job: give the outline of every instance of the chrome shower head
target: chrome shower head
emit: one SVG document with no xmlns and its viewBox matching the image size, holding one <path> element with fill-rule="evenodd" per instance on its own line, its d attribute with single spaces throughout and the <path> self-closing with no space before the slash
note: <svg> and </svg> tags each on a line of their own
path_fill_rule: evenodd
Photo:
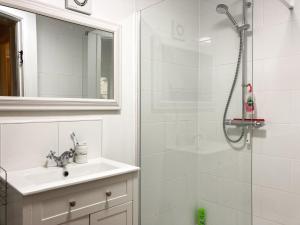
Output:
<svg viewBox="0 0 300 225">
<path fill-rule="evenodd" d="M 217 13 L 221 14 L 225 14 L 228 13 L 228 6 L 224 4 L 220 4 L 218 5 L 217 5 L 216 9 Z"/>
<path fill-rule="evenodd" d="M 216 9 L 217 13 L 222 14 L 226 14 L 229 19 L 237 29 L 239 27 L 236 21 L 229 11 L 229 7 L 227 5 L 223 4 L 218 4 L 220 5 L 217 5 Z"/>
</svg>

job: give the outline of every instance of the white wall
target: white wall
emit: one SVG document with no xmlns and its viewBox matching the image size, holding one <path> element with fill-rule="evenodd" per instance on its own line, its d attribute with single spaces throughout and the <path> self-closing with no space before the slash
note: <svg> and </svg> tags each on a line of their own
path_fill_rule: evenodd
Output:
<svg viewBox="0 0 300 225">
<path fill-rule="evenodd" d="M 93 0 L 92 17 L 98 18 L 104 20 L 116 23 L 121 23 L 125 21 L 123 20 L 129 17 L 130 17 L 135 9 L 135 0 L 103 0 L 99 1 L 97 0 Z M 65 1 L 63 0 L 54 0 L 50 1 L 46 0 L 27 0 L 33 2 L 37 2 L 56 7 L 61 8 L 65 8 Z"/>
<path fill-rule="evenodd" d="M 299 137 L 300 131 L 299 108 L 300 79 L 299 74 L 300 68 L 299 64 L 300 60 L 300 29 L 299 25 L 300 11 L 300 6 L 299 1 L 295 1 L 295 10 L 291 13 L 280 1 L 270 0 L 255 0 L 255 7 L 254 54 L 254 87 L 256 95 L 258 111 L 258 116 L 267 119 L 267 126 L 261 131 L 255 132 L 253 149 L 254 153 L 253 158 L 254 225 L 294 225 L 299 224 L 300 216 L 300 194 L 299 190 L 300 178 L 299 170 L 300 166 L 300 141 Z"/>
<path fill-rule="evenodd" d="M 111 159 L 131 164 L 136 164 L 136 147 L 137 121 L 136 117 L 137 109 L 136 101 L 137 97 L 137 75 L 136 70 L 137 60 L 135 52 L 136 50 L 136 34 L 135 0 L 93 0 L 93 17 L 122 25 L 122 64 L 121 69 L 122 79 L 121 96 L 122 100 L 120 112 L 86 112 L 82 111 L 74 112 L 5 112 L 0 112 L 0 122 L 19 121 L 51 120 L 53 121 L 79 119 L 89 119 L 100 116 L 102 120 L 102 156 Z M 56 0 L 52 1 L 44 0 L 28 0 L 28 1 L 48 4 L 54 7 L 65 8 L 65 0 Z M 137 201 L 134 201 L 134 224 L 137 224 L 138 215 L 137 205 Z M 20 152 L 28 154 L 28 149 L 22 148 Z M 34 138 L 40 139 L 43 135 L 42 132 Z M 138 190 L 137 182 L 134 190 Z M 135 199 L 137 199 L 138 192 L 136 191 Z M 8 137 L 13 139 L 13 136 Z"/>
<path fill-rule="evenodd" d="M 136 35 L 135 0 L 93 0 L 93 17 L 122 25 L 122 64 L 121 68 L 122 78 L 122 89 L 121 96 L 122 100 L 120 112 L 86 112 L 82 111 L 74 112 L 24 112 L 0 112 L 0 123 L 12 121 L 17 122 L 30 121 L 51 120 L 53 121 L 80 119 L 89 119 L 100 116 L 102 120 L 102 156 L 115 160 L 131 164 L 136 164 L 136 146 L 137 122 L 136 118 L 137 108 L 136 104 L 137 94 L 137 75 L 136 71 L 137 59 L 135 54 L 136 46 Z M 65 4 L 65 0 L 56 0 L 52 1 L 44 0 L 27 0 L 33 2 L 38 2 L 60 8 L 64 8 Z M 137 204 L 138 188 L 137 181 L 135 185 L 134 217 L 134 224 L 137 224 L 138 214 Z M 24 157 L 31 152 L 27 145 L 19 149 L 20 156 Z M 34 137 L 37 139 L 42 139 L 46 128 L 42 125 L 41 131 Z M 12 134 L 20 130 L 17 125 Z M 37 89 L 30 89 L 36 92 L 29 94 L 35 96 Z M 7 138 L 14 139 L 13 134 Z M 36 74 L 35 70 L 32 74 Z"/>
<path fill-rule="evenodd" d="M 71 133 L 74 132 L 79 142 L 85 142 L 88 146 L 88 159 L 93 159 L 101 157 L 102 153 L 102 122 L 101 118 L 87 119 L 86 120 L 73 118 L 72 120 L 64 119 L 57 121 L 52 121 L 42 120 L 37 122 L 15 123 L 0 124 L 1 136 L 0 153 L 0 164 L 8 171 L 27 169 L 35 167 L 44 166 L 46 162 L 46 157 L 50 152 L 50 150 L 60 154 L 74 147 L 71 137 Z M 49 161 L 51 165 L 56 163 Z"/>
<path fill-rule="evenodd" d="M 102 142 L 103 150 L 103 156 L 113 159 L 121 161 L 126 163 L 135 164 L 136 160 L 135 151 L 136 153 L 136 101 L 137 95 L 136 90 L 137 88 L 136 75 L 135 40 L 135 17 L 134 10 L 135 4 L 134 0 L 114 0 L 98 1 L 96 0 L 92 2 L 94 3 L 92 17 L 98 18 L 122 25 L 122 90 L 122 110 L 119 112 L 0 112 L 1 117 L 0 120 L 5 122 L 13 120 L 21 121 L 26 120 L 38 120 L 41 118 L 57 119 L 58 120 L 62 118 L 89 118 L 94 115 L 101 115 L 103 122 L 103 138 Z M 49 1 L 39 0 L 32 0 L 32 2 L 40 2 L 44 4 L 49 4 L 55 7 L 64 8 L 65 4 L 64 0 Z"/>
<path fill-rule="evenodd" d="M 300 91 L 298 71 L 300 48 L 300 31 L 298 26 L 300 11 L 296 4 L 295 14 L 291 14 L 278 0 L 256 0 L 254 19 L 255 23 L 254 38 L 254 83 L 259 117 L 267 118 L 266 132 L 255 132 L 253 148 L 254 152 L 253 166 L 254 178 L 254 225 L 298 225 L 300 204 L 299 181 L 300 154 L 298 152 L 300 144 L 298 136 L 300 132 L 298 99 Z M 89 118 L 96 114 L 101 116 L 103 120 L 103 153 L 106 157 L 133 164 L 135 163 L 136 119 L 136 112 L 135 108 L 136 90 L 135 57 L 133 49 L 135 38 L 134 0 L 108 0 L 100 1 L 94 0 L 93 16 L 102 19 L 122 24 L 123 37 L 122 94 L 122 113 L 68 112 L 14 112 L 0 113 L 2 121 L 48 118 L 57 119 L 62 117 L 73 118 Z M 180 118 L 184 121 L 192 115 L 184 114 L 178 115 L 171 113 L 149 113 L 145 110 L 144 115 L 154 123 L 148 123 L 149 129 L 149 145 L 155 143 L 164 146 L 164 140 L 173 139 L 177 136 L 166 137 L 164 132 L 168 129 L 174 130 L 172 126 L 167 127 L 168 123 L 164 118 Z M 220 65 L 217 75 L 220 80 L 220 84 L 231 78 L 233 66 Z M 214 122 L 208 122 L 204 132 L 218 138 L 222 135 Z M 40 2 L 58 7 L 64 8 L 64 0 L 49 1 L 45 0 L 35 0 Z M 207 190 L 218 185 L 214 180 L 206 179 Z M 243 189 L 236 189 L 232 194 L 233 198 L 236 193 Z M 222 71 L 228 72 L 228 76 L 222 76 Z M 225 210 L 223 216 L 232 215 Z M 228 45 L 225 49 L 231 49 L 232 45 Z M 246 164 L 249 162 L 246 154 L 245 156 Z M 178 187 L 174 183 L 170 188 Z M 211 112 L 207 112 L 207 116 L 211 116 Z M 179 126 L 178 133 L 183 130 Z M 236 161 L 237 165 L 243 161 Z M 232 53 L 233 58 L 237 53 Z M 231 158 L 229 154 L 227 160 Z M 224 191 L 224 196 L 228 194 Z M 191 136 L 195 133 L 191 132 Z"/>
</svg>

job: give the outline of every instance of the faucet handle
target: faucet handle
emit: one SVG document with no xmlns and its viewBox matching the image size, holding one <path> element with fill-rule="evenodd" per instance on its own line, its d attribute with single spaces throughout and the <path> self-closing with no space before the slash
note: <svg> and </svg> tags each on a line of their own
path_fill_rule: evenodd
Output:
<svg viewBox="0 0 300 225">
<path fill-rule="evenodd" d="M 70 157 L 68 158 L 73 158 L 75 153 L 75 149 L 70 148 L 68 156 Z"/>
<path fill-rule="evenodd" d="M 48 168 L 49 160 L 53 160 L 56 153 L 54 151 L 50 150 L 50 152 L 46 157 L 47 161 L 46 159 L 44 166 L 46 168 Z"/>
<path fill-rule="evenodd" d="M 50 153 L 45 157 L 48 159 L 53 159 L 54 155 L 55 157 L 56 152 L 51 150 L 50 149 Z"/>
<path fill-rule="evenodd" d="M 74 146 L 74 148 L 79 144 L 78 140 L 75 134 L 75 132 L 72 132 L 71 134 L 71 138 L 73 142 Z"/>
</svg>

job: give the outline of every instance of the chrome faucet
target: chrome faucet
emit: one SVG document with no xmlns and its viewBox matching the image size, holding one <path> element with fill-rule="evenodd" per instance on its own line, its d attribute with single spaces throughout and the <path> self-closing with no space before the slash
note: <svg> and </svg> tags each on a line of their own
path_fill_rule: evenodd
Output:
<svg viewBox="0 0 300 225">
<path fill-rule="evenodd" d="M 54 160 L 56 163 L 58 168 L 59 167 L 64 167 L 62 168 L 66 167 L 67 164 L 69 164 L 69 159 L 73 158 L 74 156 L 74 151 L 75 150 L 71 149 L 68 151 L 63 152 L 60 156 L 56 156 L 56 154 L 55 152 L 51 150 L 49 154 L 48 154 L 46 158 L 52 160 Z"/>
</svg>

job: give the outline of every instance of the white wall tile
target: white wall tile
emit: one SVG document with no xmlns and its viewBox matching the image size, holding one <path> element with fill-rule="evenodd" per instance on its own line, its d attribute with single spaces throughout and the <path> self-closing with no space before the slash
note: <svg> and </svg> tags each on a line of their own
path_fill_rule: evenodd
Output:
<svg viewBox="0 0 300 225">
<path fill-rule="evenodd" d="M 295 225 L 299 223 L 300 217 L 299 211 L 300 205 L 300 196 L 285 192 L 275 190 L 270 188 L 271 189 L 264 188 L 262 195 L 262 217 L 280 224 L 289 225 Z"/>
<path fill-rule="evenodd" d="M 299 35 L 300 33 L 298 24 L 299 18 L 299 10 L 296 2 L 296 7 L 294 11 L 288 10 L 280 1 L 266 0 L 257 0 L 255 3 L 255 10 L 254 19 L 255 23 L 254 36 L 254 59 L 261 59 L 254 62 L 254 80 L 254 85 L 257 103 L 258 117 L 267 119 L 267 126 L 259 130 L 254 132 L 253 149 L 254 154 L 253 159 L 253 176 L 254 188 L 253 196 L 254 221 L 254 225 L 292 225 L 299 223 L 299 198 L 298 193 L 299 185 L 298 162 L 300 155 L 299 149 L 300 143 L 299 141 L 298 96 L 300 80 L 299 75 Z"/>
<path fill-rule="evenodd" d="M 271 157 L 267 156 L 259 155 L 254 155 L 253 158 L 253 183 L 257 185 L 267 186 L 273 188 L 281 189 L 286 191 L 290 191 L 291 189 L 291 161 L 287 159 Z"/>
<path fill-rule="evenodd" d="M 1 165 L 8 170 L 17 170 L 26 169 L 34 167 L 43 166 L 46 161 L 46 157 L 51 149 L 52 150 L 58 152 L 58 127 L 57 123 L 26 123 L 22 124 L 1 124 Z"/>
<path fill-rule="evenodd" d="M 261 187 L 256 185 L 252 185 L 252 199 L 253 211 L 252 209 L 253 216 L 261 216 L 262 214 L 262 192 Z"/>
<path fill-rule="evenodd" d="M 255 94 L 256 92 L 257 91 L 261 91 L 265 90 L 265 89 L 268 85 L 266 77 L 264 73 L 264 60 L 254 60 L 253 63 L 253 74 L 254 74 L 252 82 L 253 83 L 253 87 Z"/>
<path fill-rule="evenodd" d="M 239 211 L 250 213 L 251 211 L 251 197 L 252 199 L 251 190 L 251 183 L 244 183 L 238 182 L 234 180 L 225 179 L 221 179 L 219 180 L 218 189 L 218 196 L 219 204 L 225 206 L 229 208 L 235 209 Z"/>
<path fill-rule="evenodd" d="M 288 91 L 282 91 L 278 92 L 278 91 L 267 92 L 263 91 L 265 92 L 256 92 L 257 114 L 260 118 L 264 118 L 267 122 L 268 123 L 292 123 L 293 120 L 291 116 L 293 108 L 292 105 L 292 99 L 293 93 Z"/>
<path fill-rule="evenodd" d="M 269 124 L 260 130 L 255 131 L 253 142 L 253 149 L 256 154 L 261 154 L 283 158 L 294 159 L 300 159 L 300 150 L 299 152 L 300 145 L 300 141 L 298 137 L 300 130 L 300 125 L 280 124 L 271 124 L 267 123 Z"/>
<path fill-rule="evenodd" d="M 264 13 L 263 2 L 265 0 L 257 0 L 253 3 L 255 4 L 254 6 L 253 13 L 254 15 L 253 20 L 253 24 L 255 30 L 257 28 L 263 26 L 263 18 L 264 14 L 262 13 Z"/>
<path fill-rule="evenodd" d="M 219 182 L 219 178 L 208 174 L 201 173 L 197 175 L 197 180 L 198 184 L 197 185 L 198 189 L 197 194 L 198 192 L 198 198 L 201 202 L 201 200 L 206 200 L 206 201 L 218 203 L 218 198 Z"/>
<path fill-rule="evenodd" d="M 163 0 L 135 0 L 136 8 L 136 10 L 142 10 L 148 7 L 151 7 L 151 5 L 157 4 Z"/>
<path fill-rule="evenodd" d="M 277 57 L 291 55 L 295 53 L 293 46 L 293 39 L 291 35 L 292 31 L 292 26 L 287 23 L 276 26 L 272 26 L 268 27 L 266 26 L 258 28 L 254 31 L 255 38 L 254 41 L 254 58 Z"/>
<path fill-rule="evenodd" d="M 292 192 L 295 193 L 300 194 L 300 161 L 293 161 L 292 164 Z"/>
<path fill-rule="evenodd" d="M 175 130 L 168 129 L 169 132 L 167 134 L 167 124 L 165 123 L 144 123 L 144 124 L 141 129 L 142 129 L 143 136 L 141 140 L 141 143 L 143 147 L 143 157 L 148 156 L 154 154 L 161 153 L 165 151 L 166 151 L 166 135 L 173 131 L 175 138 L 176 136 Z M 176 144 L 172 145 L 175 146 L 175 145 Z"/>
<path fill-rule="evenodd" d="M 254 216 L 253 221 L 253 225 L 282 225 L 281 223 L 277 223 L 270 221 L 264 219 L 259 217 Z"/>
<path fill-rule="evenodd" d="M 269 91 L 282 90 L 288 91 L 295 90 L 300 90 L 299 84 L 300 82 L 300 77 L 298 73 L 300 69 L 299 61 L 300 57 L 299 55 L 292 55 L 294 56 L 266 59 L 264 61 L 264 71 L 263 75 L 265 78 L 265 86 L 264 90 L 266 91 L 271 90 Z M 259 76 L 259 74 L 255 74 L 255 78 Z"/>
<path fill-rule="evenodd" d="M 74 131 L 79 141 L 87 142 L 89 149 L 89 158 L 97 158 L 101 157 L 102 137 L 102 120 L 92 120 L 80 121 L 76 121 L 58 122 L 22 123 L 8 124 L 1 124 L 1 164 L 9 170 L 17 170 L 41 166 L 45 165 L 46 157 L 51 150 L 55 151 L 58 155 L 74 147 L 70 135 Z M 18 160 L 20 157 L 26 157 L 26 160 Z"/>
<path fill-rule="evenodd" d="M 293 21 L 294 20 L 299 20 L 299 11 L 297 1 L 295 1 L 296 6 L 295 10 L 291 11 L 286 8 L 280 1 L 266 0 L 259 0 L 264 3 L 263 4 L 263 16 L 264 26 L 280 25 L 280 24 Z"/>
<path fill-rule="evenodd" d="M 300 97 L 300 91 L 298 90 L 293 92 L 292 93 L 292 112 L 291 116 L 293 119 L 293 123 L 299 125 L 300 123 L 299 113 L 300 107 L 299 101 Z"/>
</svg>

